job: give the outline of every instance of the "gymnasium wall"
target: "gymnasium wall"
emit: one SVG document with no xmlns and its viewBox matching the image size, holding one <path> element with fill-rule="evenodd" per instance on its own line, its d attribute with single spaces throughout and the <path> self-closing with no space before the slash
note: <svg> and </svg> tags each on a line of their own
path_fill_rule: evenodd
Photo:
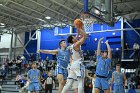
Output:
<svg viewBox="0 0 140 93">
<path fill-rule="evenodd" d="M 94 52 L 93 50 L 96 50 L 97 48 L 97 44 L 98 40 L 102 37 L 104 37 L 104 39 L 102 43 L 104 44 L 101 45 L 101 49 L 104 50 L 106 50 L 106 45 L 103 43 L 107 40 L 109 40 L 109 42 L 111 46 L 113 49 L 120 48 L 121 48 L 121 33 L 119 32 L 102 32 L 104 33 L 99 33 L 89 34 L 85 42 L 82 46 L 82 48 L 84 51 L 88 50 L 93 51 L 93 52 L 90 53 L 93 54 L 94 54 Z M 68 36 L 69 35 L 57 36 L 59 35 L 55 36 L 54 34 L 56 33 L 56 29 L 42 29 L 41 32 L 41 44 L 40 48 L 43 49 L 57 49 L 59 45 L 58 44 L 61 39 L 62 39 L 66 40 Z M 120 22 L 119 22 L 115 24 L 115 27 L 110 27 L 106 25 L 103 25 L 103 29 L 102 30 L 104 30 L 119 29 L 120 27 Z M 67 27 L 61 30 L 58 30 L 58 32 L 59 34 L 68 33 L 68 31 L 70 31 L 69 27 Z M 99 31 L 101 31 L 101 26 L 102 25 L 96 24 L 94 24 L 94 30 Z M 45 56 L 49 56 L 49 59 L 52 59 L 52 55 L 44 54 L 41 53 L 41 57 L 44 59 L 47 57 Z M 77 32 L 76 31 L 75 27 L 74 29 L 73 27 L 73 33 Z"/>
<path fill-rule="evenodd" d="M 107 40 L 109 40 L 109 44 L 111 45 L 111 48 L 115 50 L 117 48 L 121 49 L 121 32 L 119 31 L 115 31 L 115 29 L 120 29 L 121 27 L 121 22 L 117 22 L 114 27 L 110 27 L 105 24 L 102 25 L 96 24 L 93 25 L 94 31 L 111 30 L 113 31 L 114 28 L 114 32 L 107 32 L 97 33 L 93 33 L 89 34 L 85 42 L 82 46 L 82 48 L 84 51 L 88 50 L 92 51 L 91 54 L 94 54 L 94 50 L 98 49 L 97 48 L 97 46 L 98 40 L 102 37 L 104 37 L 104 39 L 102 43 L 101 48 L 102 50 L 106 50 L 106 45 L 103 43 Z M 57 49 L 59 45 L 58 46 L 59 41 L 63 39 L 66 40 L 68 36 L 69 35 L 56 35 L 56 28 L 52 29 L 43 28 L 45 29 L 41 29 L 41 35 L 40 48 L 43 49 Z M 136 42 L 140 44 L 140 37 L 133 31 L 125 31 L 124 34 L 124 41 L 132 48 L 134 42 Z M 31 53 L 35 53 L 37 48 L 37 42 L 36 40 L 32 40 L 26 48 Z M 70 27 L 68 26 L 64 28 L 57 28 L 57 34 L 66 34 L 70 32 Z M 139 25 L 140 20 L 135 20 L 130 24 L 134 27 L 140 27 L 140 23 Z M 49 56 L 49 59 L 52 59 L 53 57 L 52 55 L 46 54 L 42 54 L 41 52 L 41 56 L 44 60 L 46 57 L 47 56 Z M 26 36 L 25 42 L 27 42 L 29 40 L 28 35 L 29 37 L 29 32 L 25 32 Z M 124 28 L 130 28 L 125 22 L 124 24 Z M 73 29 L 73 33 L 76 33 L 76 29 L 74 27 Z"/>
<path fill-rule="evenodd" d="M 2 36 L 1 34 L 0 48 L 0 55 L 8 55 L 9 54 L 9 50 L 11 42 L 11 34 L 3 34 Z M 13 39 L 12 43 L 13 43 L 12 47 L 14 47 L 15 38 L 16 40 L 17 39 L 16 43 L 17 41 L 16 45 L 16 49 L 19 50 L 15 52 L 18 54 L 23 54 L 23 49 L 21 44 L 17 38 L 14 36 L 16 35 L 13 35 Z M 18 33 L 20 39 L 24 44 L 25 34 L 24 33 Z"/>
</svg>

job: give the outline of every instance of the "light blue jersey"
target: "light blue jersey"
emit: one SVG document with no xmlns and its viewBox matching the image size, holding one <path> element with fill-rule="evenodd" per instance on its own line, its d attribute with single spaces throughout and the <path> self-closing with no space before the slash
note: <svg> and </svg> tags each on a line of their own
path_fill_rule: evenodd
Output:
<svg viewBox="0 0 140 93">
<path fill-rule="evenodd" d="M 56 75 L 57 74 L 62 74 L 64 79 L 67 79 L 68 72 L 67 71 L 67 67 L 70 61 L 70 54 L 68 48 L 65 49 L 67 50 L 62 50 L 58 48 L 57 61 Z"/>
<path fill-rule="evenodd" d="M 101 55 L 98 55 L 97 58 L 97 64 L 96 71 L 96 75 L 105 76 L 103 77 L 108 77 L 109 72 L 111 65 L 111 59 L 110 58 L 104 59 L 103 60 Z"/>
<path fill-rule="evenodd" d="M 34 69 L 30 69 L 28 72 L 28 78 L 30 79 L 31 83 L 37 83 L 38 82 L 38 78 L 40 75 L 40 71 L 38 69 L 32 70 Z"/>
<path fill-rule="evenodd" d="M 117 73 L 116 70 L 114 73 L 113 71 L 114 79 L 114 85 L 123 85 L 123 73 L 119 72 L 121 73 Z"/>
<path fill-rule="evenodd" d="M 123 73 L 119 72 L 121 73 L 117 73 L 116 70 L 114 73 L 113 71 L 114 79 L 114 93 L 124 93 L 123 79 Z"/>
<path fill-rule="evenodd" d="M 109 88 L 109 84 L 107 79 L 109 72 L 109 71 L 111 64 L 111 59 L 110 58 L 104 59 L 103 60 L 101 55 L 100 55 L 97 56 L 97 60 L 96 75 L 95 84 L 95 88 L 97 88 L 101 90 L 108 90 Z"/>
<path fill-rule="evenodd" d="M 63 68 L 67 68 L 68 65 L 70 61 L 70 56 L 68 48 L 65 49 L 67 50 L 62 50 L 59 48 L 58 48 L 57 61 L 57 65 Z"/>
</svg>

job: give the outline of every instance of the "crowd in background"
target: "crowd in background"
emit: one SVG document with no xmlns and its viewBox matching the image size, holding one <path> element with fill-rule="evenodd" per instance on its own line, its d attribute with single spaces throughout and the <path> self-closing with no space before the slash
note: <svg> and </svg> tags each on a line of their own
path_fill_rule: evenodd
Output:
<svg viewBox="0 0 140 93">
<path fill-rule="evenodd" d="M 57 84 L 56 86 L 56 81 L 55 68 L 57 64 L 56 65 L 56 60 L 49 60 L 47 56 L 46 59 L 47 60 L 41 60 L 41 58 L 38 59 L 38 61 L 35 61 L 35 57 L 32 55 L 31 54 L 30 60 L 27 61 L 24 56 L 19 56 L 15 59 L 10 61 L 8 59 L 4 62 L 3 63 L 1 66 L 1 74 L 2 80 L 3 78 L 4 80 L 9 72 L 12 76 L 12 72 L 13 70 L 16 71 L 15 85 L 16 84 L 20 86 L 16 88 L 21 88 L 25 86 L 27 81 L 27 72 L 32 68 L 31 66 L 32 62 L 36 62 L 37 66 L 37 69 L 39 69 L 41 74 L 41 82 L 42 86 L 41 84 L 42 89 L 46 88 L 44 87 L 44 83 L 48 76 L 48 73 L 50 73 L 51 77 L 52 77 L 54 82 L 53 86 L 55 86 L 52 88 L 56 88 Z M 140 90 L 140 72 L 139 70 L 137 74 L 135 73 L 131 74 L 131 76 L 127 77 L 128 79 L 128 88 L 130 89 L 134 89 L 139 88 Z M 91 78 L 86 77 L 85 80 L 85 93 L 91 93 L 92 91 L 92 87 L 93 87 Z M 132 58 L 134 55 L 134 57 L 138 57 L 139 53 L 139 50 L 140 48 L 138 44 L 134 44 L 133 46 L 134 52 L 128 57 Z M 93 76 L 94 75 L 93 70 L 90 74 L 89 72 L 89 76 Z M 91 70 L 94 68 L 89 68 L 89 70 Z M 128 45 L 126 44 L 127 49 L 128 49 Z M 117 55 L 116 57 L 119 56 L 121 55 Z M 23 71 L 24 68 L 24 73 L 22 73 Z M 96 58 L 95 56 L 92 57 Z M 89 59 L 92 60 L 92 58 Z M 116 52 L 115 54 L 117 54 Z"/>
</svg>

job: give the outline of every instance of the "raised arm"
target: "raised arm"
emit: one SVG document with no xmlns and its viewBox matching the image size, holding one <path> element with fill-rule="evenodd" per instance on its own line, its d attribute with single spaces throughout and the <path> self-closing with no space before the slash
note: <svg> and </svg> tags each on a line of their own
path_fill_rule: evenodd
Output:
<svg viewBox="0 0 140 93">
<path fill-rule="evenodd" d="M 104 43 L 107 45 L 108 53 L 108 58 L 112 59 L 112 55 L 110 46 L 108 42 L 108 40 Z"/>
<path fill-rule="evenodd" d="M 78 34 L 80 31 L 81 36 L 82 35 L 81 39 L 77 41 L 74 45 L 74 49 L 77 50 L 79 50 L 81 45 L 85 42 L 87 36 L 85 31 L 82 30 L 84 29 L 78 29 Z"/>
<path fill-rule="evenodd" d="M 39 50 L 37 51 L 45 54 L 54 54 L 54 55 L 58 53 L 58 50 Z"/>
<path fill-rule="evenodd" d="M 99 39 L 97 49 L 97 56 L 101 54 L 101 49 L 100 51 L 101 43 L 101 42 L 104 38 L 103 37 Z"/>
</svg>

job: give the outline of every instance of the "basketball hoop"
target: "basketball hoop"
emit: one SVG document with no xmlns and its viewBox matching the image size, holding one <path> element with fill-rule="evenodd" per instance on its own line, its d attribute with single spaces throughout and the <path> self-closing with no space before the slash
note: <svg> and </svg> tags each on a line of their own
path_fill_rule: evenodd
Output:
<svg viewBox="0 0 140 93">
<path fill-rule="evenodd" d="M 90 32 L 94 30 L 93 29 L 94 18 L 90 15 L 86 13 L 82 13 L 81 16 L 82 21 L 84 25 L 84 29 L 86 32 Z"/>
</svg>

